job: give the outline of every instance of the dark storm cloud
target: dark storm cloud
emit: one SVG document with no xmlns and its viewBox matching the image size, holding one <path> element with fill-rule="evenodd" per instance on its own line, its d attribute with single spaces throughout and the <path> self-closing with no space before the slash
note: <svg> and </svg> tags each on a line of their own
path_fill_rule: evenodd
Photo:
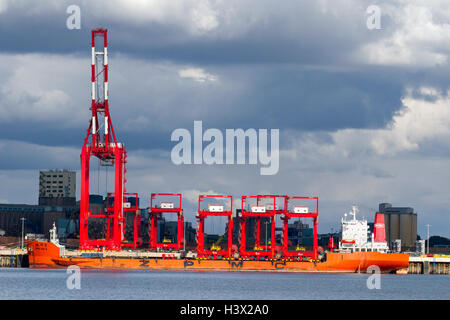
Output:
<svg viewBox="0 0 450 320">
<path fill-rule="evenodd" d="M 242 122 L 238 118 L 237 123 L 252 125 L 256 123 L 263 127 L 278 127 L 282 129 L 295 129 L 303 131 L 332 130 L 347 128 L 383 127 L 391 118 L 393 113 L 401 107 L 400 97 L 402 93 L 402 87 L 396 78 L 386 83 L 383 74 L 360 71 L 329 72 L 318 70 L 304 70 L 300 68 L 286 68 L 282 67 L 268 70 L 254 77 L 255 81 L 242 98 L 243 113 Z M 250 124 L 248 119 L 252 119 Z"/>
<path fill-rule="evenodd" d="M 448 21 L 445 6 L 435 2 L 434 8 L 412 1 L 407 4 L 385 1 L 382 13 L 382 29 L 371 31 L 366 28 L 366 8 L 374 1 L 301 1 L 245 0 L 209 1 L 100 1 L 0 1 L 0 176 L 4 182 L 0 189 L 0 199 L 12 202 L 36 202 L 38 169 L 55 168 L 79 169 L 79 153 L 88 127 L 90 100 L 90 29 L 103 26 L 109 29 L 110 99 L 112 120 L 119 141 L 125 143 L 128 151 L 127 188 L 148 198 L 149 192 L 181 192 L 185 195 L 210 191 L 233 195 L 270 193 L 321 196 L 321 222 L 335 226 L 342 214 L 354 204 L 375 208 L 380 201 L 417 207 L 434 226 L 440 219 L 431 210 L 448 215 L 445 191 L 448 187 L 448 136 L 433 108 L 437 107 L 445 121 L 445 101 L 437 105 L 424 106 L 420 99 L 433 102 L 447 96 L 449 65 L 433 53 L 448 53 L 445 40 Z M 276 176 L 260 176 L 259 166 L 176 166 L 170 161 L 171 133 L 175 128 L 185 128 L 193 132 L 193 120 L 203 120 L 203 128 L 280 128 L 280 170 Z M 81 30 L 68 30 L 66 7 L 72 4 L 80 5 L 82 17 Z M 195 76 L 182 76 L 180 71 L 193 68 L 204 77 L 200 83 Z M 433 87 L 443 94 L 424 97 L 420 87 Z M 392 123 L 398 111 L 407 112 L 399 124 Z M 407 95 L 412 109 L 401 104 Z M 417 119 L 425 120 L 426 126 L 415 126 Z M 358 51 L 367 44 L 374 44 L 366 50 Z M 448 233 L 444 222 L 440 233 Z"/>
<path fill-rule="evenodd" d="M 188 30 L 193 21 L 181 21 L 179 16 L 169 16 L 165 22 L 151 17 L 141 22 L 136 22 L 132 12 L 117 13 L 114 8 L 117 2 L 111 1 L 94 2 L 76 1 L 69 1 L 30 3 L 19 1 L 8 3 L 6 11 L 1 14 L 0 25 L 0 50 L 4 52 L 24 53 L 28 52 L 51 53 L 63 53 L 86 52 L 84 48 L 90 44 L 90 28 L 105 27 L 109 29 L 109 42 L 115 53 L 122 53 L 147 59 L 159 59 L 185 63 L 200 63 L 204 65 L 267 63 L 285 63 L 320 64 L 346 61 L 347 55 L 368 37 L 372 40 L 380 35 L 368 34 L 365 24 L 366 14 L 364 5 L 351 9 L 352 19 L 342 19 L 331 12 L 320 12 L 318 5 L 293 1 L 285 2 L 285 6 L 274 6 L 269 0 L 270 8 L 264 9 L 263 3 L 256 11 L 251 2 L 238 3 L 240 7 L 233 8 L 239 13 L 229 21 L 226 21 L 225 8 L 217 6 L 218 15 L 217 20 L 218 25 L 200 36 Z M 73 4 L 80 5 L 82 21 L 81 30 L 67 30 L 66 19 L 70 16 L 66 12 L 67 7 Z M 241 23 L 250 16 L 255 21 L 240 29 L 233 23 Z"/>
<path fill-rule="evenodd" d="M 113 68 L 110 73 L 110 93 L 111 115 L 119 140 L 126 142 L 129 149 L 144 148 L 168 149 L 173 145 L 170 139 L 171 132 L 180 127 L 192 130 L 194 120 L 202 120 L 205 128 L 218 128 L 223 130 L 227 128 L 276 128 L 281 130 L 320 131 L 347 128 L 377 128 L 385 126 L 394 112 L 401 107 L 402 85 L 394 75 L 388 82 L 384 73 L 378 72 L 346 71 L 332 72 L 274 65 L 251 68 L 215 68 L 212 72 L 219 75 L 218 84 L 199 83 L 191 80 L 180 80 L 175 70 L 154 70 L 150 67 L 139 71 L 139 65 L 130 74 L 127 62 L 122 62 L 112 59 Z M 50 113 L 49 120 L 36 123 L 33 117 L 5 123 L 0 127 L 0 136 L 5 139 L 12 139 L 57 146 L 81 146 L 87 130 L 89 117 L 86 112 L 86 119 L 68 127 L 59 118 L 52 120 Z M 74 78 L 68 82 L 74 85 L 73 93 L 86 91 L 84 95 L 78 94 L 73 98 L 74 112 L 79 113 L 75 109 L 89 110 L 89 88 L 79 79 Z M 65 117 L 71 118 L 70 109 Z M 146 120 L 139 123 L 139 117 Z"/>
<path fill-rule="evenodd" d="M 12 124 L 5 124 L 0 127 L 0 137 L 3 139 L 16 140 L 38 145 L 45 141 L 44 145 L 51 146 L 56 146 L 80 148 L 83 145 L 86 134 L 87 124 L 85 128 L 59 128 L 47 123 L 41 124 L 37 126 L 30 126 L 25 122 L 19 122 Z M 144 131 L 132 132 L 124 132 L 124 130 L 118 130 L 117 138 L 119 142 L 122 141 L 126 142 L 127 149 L 134 150 L 143 148 L 154 149 L 167 149 L 171 146 L 170 137 L 170 133 L 153 130 L 151 127 Z M 21 168 L 22 162 L 19 163 L 11 158 L 3 159 L 2 165 L 5 166 L 9 161 L 14 167 Z M 25 125 L 28 128 L 24 129 Z"/>
<path fill-rule="evenodd" d="M 0 149 L 2 156 L 0 159 L 0 167 L 2 170 L 21 169 L 32 169 L 53 168 L 61 166 L 70 169 L 77 168 L 79 165 L 79 157 L 78 153 L 75 149 L 67 147 L 51 147 L 26 143 L 26 142 L 10 140 L 0 140 Z"/>
<path fill-rule="evenodd" d="M 169 146 L 168 137 L 173 129 L 180 127 L 190 128 L 194 120 L 204 120 L 206 126 L 220 128 L 257 128 L 262 127 L 304 130 L 335 130 L 345 128 L 379 128 L 384 126 L 400 108 L 405 79 L 413 84 L 434 81 L 426 72 L 409 75 L 403 70 L 362 66 L 349 60 L 349 54 L 359 45 L 390 33 L 391 20 L 385 18 L 382 33 L 369 32 L 365 26 L 366 12 L 363 4 L 354 8 L 334 8 L 322 10 L 320 6 L 292 1 L 278 7 L 267 1 L 268 8 L 255 8 L 255 21 L 240 29 L 229 23 L 219 14 L 217 27 L 200 36 L 189 31 L 189 24 L 171 16 L 165 22 L 152 18 L 141 20 L 130 16 L 130 12 L 119 13 L 113 10 L 117 2 L 97 2 L 71 1 L 30 3 L 10 2 L 0 21 L 0 49 L 5 52 L 77 53 L 86 62 L 86 77 L 73 80 L 73 87 L 80 88 L 76 96 L 71 92 L 70 99 L 79 100 L 82 92 L 90 93 L 87 84 L 91 28 L 101 25 L 109 27 L 110 71 L 110 96 L 113 118 L 124 140 L 130 141 L 129 146 L 158 147 Z M 219 77 L 219 84 L 212 86 L 199 85 L 193 80 L 180 81 L 176 70 L 190 65 L 200 66 Z M 168 61 L 173 64 L 172 73 L 145 68 L 130 68 L 126 63 L 118 64 L 122 52 L 128 59 L 154 63 Z M 67 30 L 66 25 L 66 7 L 71 4 L 81 5 L 82 30 Z M 43 134 L 27 134 L 7 125 L 3 130 L 6 138 L 20 137 L 31 143 L 48 136 L 47 125 L 43 126 Z M 49 139 L 51 145 L 57 145 L 66 136 L 66 144 L 76 145 L 80 139 L 73 129 L 65 131 L 56 124 L 48 127 L 62 133 Z M 129 118 L 143 116 L 148 120 L 137 127 L 129 124 Z M 243 2 L 236 20 L 251 11 L 247 2 Z M 76 130 L 84 129 L 85 123 Z M 316 66 L 309 69 L 303 66 Z"/>
</svg>

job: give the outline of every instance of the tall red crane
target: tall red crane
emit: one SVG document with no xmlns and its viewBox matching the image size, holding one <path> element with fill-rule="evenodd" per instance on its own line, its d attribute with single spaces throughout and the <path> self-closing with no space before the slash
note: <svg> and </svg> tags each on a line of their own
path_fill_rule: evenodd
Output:
<svg viewBox="0 0 450 320">
<path fill-rule="evenodd" d="M 123 144 L 117 142 L 110 116 L 108 98 L 108 62 L 107 39 L 107 29 L 92 29 L 92 60 L 91 71 L 92 91 L 91 118 L 84 143 L 81 152 L 80 215 L 80 249 L 96 249 L 103 248 L 109 250 L 120 250 L 124 232 L 124 212 L 123 208 L 125 188 L 125 176 L 126 150 Z M 98 157 L 101 166 L 114 166 L 114 211 L 93 215 L 89 210 L 89 165 L 91 156 Z M 88 223 L 89 217 L 96 218 L 105 218 L 110 231 L 104 239 L 89 239 L 88 232 Z M 96 48 L 96 41 L 100 38 L 104 38 L 102 42 Z"/>
</svg>

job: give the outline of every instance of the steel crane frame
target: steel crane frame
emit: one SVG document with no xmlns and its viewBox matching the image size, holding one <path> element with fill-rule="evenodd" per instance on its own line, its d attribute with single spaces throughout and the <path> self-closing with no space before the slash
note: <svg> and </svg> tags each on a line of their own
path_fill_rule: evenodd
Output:
<svg viewBox="0 0 450 320">
<path fill-rule="evenodd" d="M 284 216 L 282 218 L 284 222 L 283 227 L 283 256 L 293 258 L 291 257 L 299 258 L 308 257 L 312 259 L 316 260 L 318 255 L 318 248 L 317 229 L 319 210 L 319 198 L 317 197 L 291 196 L 286 197 L 286 203 L 285 207 L 286 209 Z M 293 252 L 288 250 L 288 224 L 290 218 L 308 218 L 313 219 L 313 252 Z M 294 199 L 309 200 L 315 200 L 316 204 L 316 211 L 308 211 L 308 213 L 295 213 L 289 210 L 289 202 Z"/>
<path fill-rule="evenodd" d="M 142 240 L 140 237 L 140 223 L 139 206 L 138 202 L 139 200 L 138 193 L 124 193 L 124 201 L 123 199 L 124 206 L 123 210 L 124 212 L 124 216 L 122 219 L 124 240 L 123 238 L 121 246 L 123 247 L 137 248 L 141 244 Z M 110 206 L 110 198 L 114 198 L 114 193 L 107 193 L 106 203 L 107 205 L 106 212 L 108 213 L 107 232 L 107 238 L 109 237 L 110 231 L 111 221 L 113 216 L 114 210 L 114 205 Z M 133 214 L 133 241 L 131 242 L 125 241 L 126 223 L 126 214 Z M 135 198 L 135 205 L 128 207 L 125 205 L 131 196 Z"/>
<path fill-rule="evenodd" d="M 286 200 L 287 196 L 285 195 L 258 195 L 257 201 L 257 205 L 259 205 L 259 200 L 260 202 L 261 197 L 274 197 L 275 199 L 275 209 L 274 207 L 275 216 L 284 214 L 286 210 Z M 270 247 L 266 243 L 263 247 L 261 244 L 261 217 L 258 217 L 256 228 L 255 245 L 266 250 Z M 283 198 L 283 204 L 281 208 L 282 209 L 277 209 L 277 199 L 279 198 Z M 276 245 L 275 244 L 275 249 L 281 249 L 281 247 Z M 274 224 L 274 228 L 276 228 L 276 223 L 275 218 L 273 222 Z"/>
<path fill-rule="evenodd" d="M 91 76 L 92 88 L 91 118 L 87 132 L 81 152 L 80 207 L 80 249 L 95 249 L 120 250 L 122 246 L 123 234 L 123 195 L 126 191 L 124 186 L 126 181 L 125 176 L 126 150 L 123 144 L 117 142 L 112 123 L 109 110 L 108 93 L 108 61 L 107 38 L 107 30 L 101 28 L 92 30 L 91 34 L 92 38 L 91 46 L 92 50 Z M 93 215 L 89 208 L 89 170 L 90 158 L 93 156 L 97 157 L 103 166 L 114 166 L 115 176 L 114 190 L 115 198 L 114 209 L 112 219 L 112 229 L 108 238 L 103 240 L 99 239 L 89 239 L 88 232 L 89 224 L 88 226 L 89 217 L 96 218 L 104 218 L 104 215 Z M 95 40 L 99 37 L 103 37 L 103 51 L 96 51 L 95 44 Z M 104 118 L 103 132 L 100 131 L 99 124 L 99 115 Z M 103 97 L 95 91 L 100 84 L 103 88 Z M 103 65 L 97 62 L 98 56 L 103 56 Z M 98 79 L 103 74 L 103 80 Z"/>
<path fill-rule="evenodd" d="M 233 240 L 233 197 L 230 195 L 199 195 L 197 219 L 198 219 L 197 240 L 197 253 L 198 257 L 213 257 L 214 259 L 221 258 L 231 258 L 232 254 Z M 205 225 L 205 219 L 209 216 L 223 216 L 228 218 L 228 242 L 228 246 L 227 250 L 211 250 L 205 249 L 205 233 L 204 229 Z M 229 210 L 224 210 L 221 212 L 216 212 L 204 209 L 202 209 L 201 205 L 205 198 L 224 199 L 229 199 Z M 223 207 L 225 208 L 225 204 Z"/>
<path fill-rule="evenodd" d="M 159 248 L 181 250 L 184 245 L 184 221 L 182 205 L 182 194 L 176 193 L 151 193 L 150 201 L 149 218 L 149 247 L 153 249 Z M 177 213 L 177 243 L 161 243 L 157 242 L 157 233 L 158 229 L 157 222 L 157 217 L 163 213 Z M 164 196 L 179 197 L 179 203 L 178 207 L 170 208 L 163 208 L 154 206 L 154 201 L 156 196 Z"/>
<path fill-rule="evenodd" d="M 240 221 L 240 257 L 255 257 L 259 259 L 260 257 L 275 258 L 276 252 L 282 250 L 281 246 L 277 246 L 275 240 L 275 220 L 277 214 L 283 214 L 285 211 L 285 200 L 283 204 L 283 209 L 276 209 L 276 198 L 286 198 L 286 196 L 274 195 L 258 195 L 254 196 L 242 196 L 241 206 Z M 246 245 L 246 238 L 247 218 L 254 217 L 258 218 L 256 228 L 255 245 L 262 247 L 261 246 L 260 232 L 261 224 L 260 217 L 268 217 L 271 221 L 271 242 L 270 246 L 266 244 L 262 246 L 264 250 L 270 249 L 270 251 L 247 250 Z M 248 199 L 256 199 L 256 205 L 259 206 L 262 199 L 273 199 L 273 205 L 272 210 L 265 209 L 265 212 L 254 212 L 244 209 Z"/>
</svg>

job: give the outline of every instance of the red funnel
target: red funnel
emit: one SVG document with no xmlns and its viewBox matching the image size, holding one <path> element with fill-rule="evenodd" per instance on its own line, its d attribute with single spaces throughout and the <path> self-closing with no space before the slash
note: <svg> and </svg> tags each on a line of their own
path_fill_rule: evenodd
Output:
<svg viewBox="0 0 450 320">
<path fill-rule="evenodd" d="M 385 227 L 384 214 L 382 213 L 376 213 L 375 215 L 374 228 L 374 241 L 377 242 L 386 242 Z"/>
<path fill-rule="evenodd" d="M 329 240 L 328 247 L 329 251 L 332 252 L 333 252 L 333 251 L 335 247 L 334 240 L 335 239 L 331 236 Z"/>
</svg>

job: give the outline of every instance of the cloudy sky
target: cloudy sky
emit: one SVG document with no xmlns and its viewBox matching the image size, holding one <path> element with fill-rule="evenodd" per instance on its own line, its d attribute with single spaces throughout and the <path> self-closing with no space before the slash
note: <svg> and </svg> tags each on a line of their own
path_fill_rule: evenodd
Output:
<svg viewBox="0 0 450 320">
<path fill-rule="evenodd" d="M 418 233 L 426 237 L 425 224 L 432 224 L 431 233 L 450 237 L 450 67 L 450 2 L 446 0 L 403 0 L 398 1 L 334 0 L 300 1 L 248 0 L 48 1 L 0 0 L 0 196 L 0 203 L 37 203 L 39 170 L 57 168 L 79 170 L 79 154 L 89 122 L 90 93 L 90 29 L 100 27 L 108 28 L 109 42 L 109 97 L 111 114 L 116 133 L 128 150 L 127 190 L 141 194 L 143 206 L 148 206 L 150 192 L 183 192 L 185 211 L 192 211 L 199 193 L 232 194 L 236 199 L 243 195 L 261 194 L 316 195 L 320 198 L 319 233 L 339 228 L 339 218 L 355 204 L 359 206 L 362 215 L 371 221 L 380 201 L 413 208 L 418 212 Z M 169 155 L 175 144 L 170 138 L 173 130 L 183 127 L 193 132 L 194 120 L 202 120 L 204 129 L 279 129 L 280 161 L 278 174 L 269 176 L 260 175 L 260 165 L 174 165 Z M 78 5 L 81 10 L 81 28 L 70 30 L 66 25 L 69 5 Z M 381 12 L 380 29 L 369 29 L 367 7 L 377 5 Z M 100 180 L 91 184 L 92 193 L 111 191 L 112 187 L 106 185 L 106 172 L 100 172 Z M 92 169 L 96 177 L 97 163 L 94 159 Z"/>
</svg>

